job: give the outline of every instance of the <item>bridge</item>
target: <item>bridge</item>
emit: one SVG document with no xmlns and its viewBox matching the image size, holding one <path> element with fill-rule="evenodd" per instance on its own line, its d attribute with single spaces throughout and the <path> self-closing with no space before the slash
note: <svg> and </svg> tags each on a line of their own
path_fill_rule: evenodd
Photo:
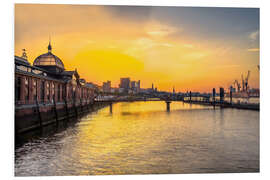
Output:
<svg viewBox="0 0 270 180">
<path fill-rule="evenodd" d="M 151 101 L 164 101 L 166 103 L 166 107 L 167 111 L 170 111 L 170 103 L 173 101 L 180 101 L 180 99 L 167 98 L 161 97 L 155 97 L 157 96 L 152 97 L 148 97 L 132 96 L 121 96 L 117 97 L 113 96 L 104 96 L 102 97 L 96 97 L 94 101 L 95 102 L 100 102 L 109 103 L 110 107 L 110 112 L 112 112 L 112 105 L 113 103 L 122 102 L 135 102 L 142 101 L 140 102 Z"/>
<path fill-rule="evenodd" d="M 186 97 L 182 96 L 178 97 L 172 96 L 164 96 L 158 97 L 160 96 L 151 95 L 153 96 L 100 96 L 95 98 L 94 102 L 101 102 L 108 103 L 110 106 L 110 110 L 112 113 L 112 105 L 113 103 L 122 102 L 137 102 L 142 101 L 140 102 L 147 101 L 162 101 L 166 103 L 166 109 L 169 113 L 170 109 L 170 103 L 174 101 L 179 101 L 192 104 L 206 105 L 209 106 L 225 108 L 235 108 L 240 109 L 255 110 L 259 110 L 259 104 L 245 103 L 235 103 L 231 101 L 219 100 L 214 99 L 216 98 L 212 98 L 204 96 L 190 96 Z"/>
</svg>

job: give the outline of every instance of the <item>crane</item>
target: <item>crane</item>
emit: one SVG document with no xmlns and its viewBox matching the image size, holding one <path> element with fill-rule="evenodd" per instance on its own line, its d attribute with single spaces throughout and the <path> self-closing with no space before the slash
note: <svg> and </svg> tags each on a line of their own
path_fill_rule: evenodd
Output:
<svg viewBox="0 0 270 180">
<path fill-rule="evenodd" d="M 240 92 L 241 88 L 241 86 L 239 82 L 237 81 L 239 80 L 235 80 L 233 84 L 235 89 L 237 89 L 237 93 L 238 92 Z M 236 87 L 237 85 L 237 88 Z"/>
<path fill-rule="evenodd" d="M 242 84 L 242 90 L 244 93 L 245 89 L 245 85 L 244 81 L 243 74 L 241 74 Z"/>
<path fill-rule="evenodd" d="M 248 69 L 248 73 L 245 79 L 245 91 L 248 91 L 248 82 L 250 74 L 250 71 Z"/>
</svg>

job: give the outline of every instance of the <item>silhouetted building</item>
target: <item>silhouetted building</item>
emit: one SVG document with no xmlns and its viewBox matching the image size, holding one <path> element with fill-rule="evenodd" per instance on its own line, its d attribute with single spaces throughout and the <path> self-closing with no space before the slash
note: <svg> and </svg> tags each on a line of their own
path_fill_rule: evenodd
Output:
<svg viewBox="0 0 270 180">
<path fill-rule="evenodd" d="M 119 88 L 123 89 L 123 92 L 128 92 L 128 91 L 130 88 L 130 78 L 122 78 L 121 77 L 120 82 Z"/>
<path fill-rule="evenodd" d="M 133 91 L 136 87 L 136 81 L 131 81 L 131 89 L 133 89 Z"/>
<path fill-rule="evenodd" d="M 140 90 L 140 80 L 138 81 L 131 81 L 131 89 L 134 93 L 138 93 Z"/>
<path fill-rule="evenodd" d="M 102 85 L 103 92 L 111 92 L 111 81 L 106 81 L 108 82 L 103 82 L 103 87 Z"/>
<path fill-rule="evenodd" d="M 223 102 L 224 101 L 224 97 L 225 91 L 224 93 L 224 88 L 220 87 L 220 101 Z"/>
</svg>

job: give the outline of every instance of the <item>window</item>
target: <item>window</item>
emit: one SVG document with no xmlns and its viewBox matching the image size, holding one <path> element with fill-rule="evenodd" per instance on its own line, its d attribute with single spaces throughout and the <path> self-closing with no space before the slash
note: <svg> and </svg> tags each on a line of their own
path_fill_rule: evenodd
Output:
<svg viewBox="0 0 270 180">
<path fill-rule="evenodd" d="M 27 72 L 28 70 L 28 68 L 24 66 L 20 65 L 16 65 L 16 68 L 19 70 Z"/>
<path fill-rule="evenodd" d="M 47 89 L 46 97 L 47 95 L 47 100 L 50 100 L 50 84 L 51 83 L 47 82 L 47 86 L 46 91 Z"/>
<path fill-rule="evenodd" d="M 28 77 L 25 77 L 25 100 L 29 100 L 29 81 Z"/>
<path fill-rule="evenodd" d="M 41 93 L 41 97 L 40 97 L 42 102 L 44 102 L 45 94 L 45 82 L 43 81 L 42 80 L 40 89 Z"/>
<path fill-rule="evenodd" d="M 72 99 L 74 100 L 76 97 L 76 88 L 74 87 L 70 90 L 72 90 Z"/>
<path fill-rule="evenodd" d="M 37 74 L 42 74 L 42 71 L 34 69 L 33 68 L 32 73 Z"/>
<path fill-rule="evenodd" d="M 15 101 L 20 101 L 21 99 L 21 77 L 16 77 L 15 80 Z"/>
<path fill-rule="evenodd" d="M 69 101 L 71 98 L 71 94 L 72 90 L 71 92 L 71 86 L 70 88 L 68 84 L 67 87 L 66 94 L 67 92 L 66 96 Z"/>
<path fill-rule="evenodd" d="M 54 101 L 55 99 L 55 86 L 53 82 L 52 84 L 52 95 Z"/>
<path fill-rule="evenodd" d="M 33 87 L 32 85 L 33 91 L 33 95 L 35 101 L 37 98 L 37 81 L 38 80 L 34 79 L 33 78 L 32 83 Z"/>
</svg>

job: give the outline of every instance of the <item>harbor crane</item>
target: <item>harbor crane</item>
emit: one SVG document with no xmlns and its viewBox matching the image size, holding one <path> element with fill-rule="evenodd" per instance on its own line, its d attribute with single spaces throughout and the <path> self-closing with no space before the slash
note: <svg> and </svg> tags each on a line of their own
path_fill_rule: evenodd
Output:
<svg viewBox="0 0 270 180">
<path fill-rule="evenodd" d="M 235 90 L 236 88 L 238 93 L 239 92 L 241 91 L 241 86 L 239 82 L 237 81 L 239 80 L 235 80 L 233 83 Z"/>
<path fill-rule="evenodd" d="M 248 87 L 248 82 L 250 75 L 250 71 L 248 69 L 248 73 L 245 79 L 245 91 L 248 91 L 249 85 Z"/>
<path fill-rule="evenodd" d="M 245 84 L 243 76 L 243 74 L 241 74 L 242 84 L 242 90 L 244 93 L 245 89 Z"/>
</svg>

